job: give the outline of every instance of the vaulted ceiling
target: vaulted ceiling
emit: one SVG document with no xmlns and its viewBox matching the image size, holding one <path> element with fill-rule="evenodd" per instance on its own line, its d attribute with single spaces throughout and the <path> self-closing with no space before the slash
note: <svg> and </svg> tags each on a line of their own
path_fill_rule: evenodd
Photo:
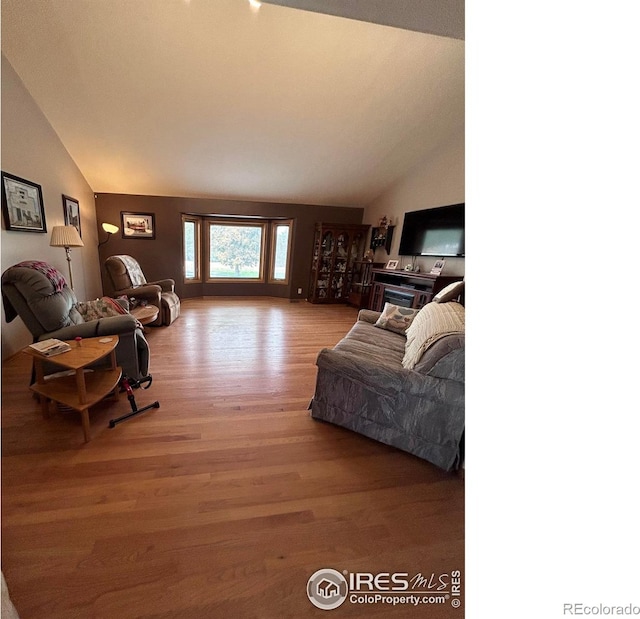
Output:
<svg viewBox="0 0 640 619">
<path fill-rule="evenodd" d="M 282 0 L 279 4 L 301 3 L 309 11 L 269 3 L 254 11 L 246 0 L 2 0 L 2 50 L 95 192 L 209 197 L 357 206 L 368 204 L 464 125 L 464 71 L 463 10 L 455 18 L 431 16 L 432 29 L 414 17 L 419 4 L 435 6 L 425 0 L 410 1 L 411 10 L 399 15 L 417 25 L 414 31 L 386 16 L 378 18 L 371 6 L 391 4 L 352 2 L 369 8 L 364 21 L 336 16 L 340 5 L 328 2 L 324 13 L 315 12 L 322 0 Z M 392 0 L 397 7 L 408 1 Z"/>
</svg>

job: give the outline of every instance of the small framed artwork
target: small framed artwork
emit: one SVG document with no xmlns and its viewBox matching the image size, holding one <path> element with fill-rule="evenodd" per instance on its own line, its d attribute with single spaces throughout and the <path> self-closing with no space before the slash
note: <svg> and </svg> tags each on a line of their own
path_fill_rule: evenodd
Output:
<svg viewBox="0 0 640 619">
<path fill-rule="evenodd" d="M 29 232 L 46 233 L 46 224 L 42 193 L 42 189 L 40 185 L 2 171 L 2 205 L 5 224 L 7 230 Z"/>
<path fill-rule="evenodd" d="M 434 274 L 439 275 L 441 274 L 445 264 L 445 260 L 437 260 L 434 264 L 430 271 L 430 274 Z"/>
<path fill-rule="evenodd" d="M 122 238 L 127 239 L 155 239 L 155 215 L 151 213 L 121 212 L 121 220 Z"/>
<path fill-rule="evenodd" d="M 63 194 L 62 196 L 64 215 L 64 219 L 65 225 L 73 225 L 78 231 L 80 237 L 82 237 L 80 219 L 80 209 L 78 200 L 69 196 Z"/>
<path fill-rule="evenodd" d="M 386 265 L 385 268 L 385 269 L 390 270 L 396 270 L 399 262 L 399 260 L 389 260 Z"/>
</svg>

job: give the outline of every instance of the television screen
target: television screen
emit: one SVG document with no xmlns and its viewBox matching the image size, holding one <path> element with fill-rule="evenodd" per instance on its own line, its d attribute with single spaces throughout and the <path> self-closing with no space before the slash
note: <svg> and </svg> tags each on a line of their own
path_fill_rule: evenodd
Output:
<svg viewBox="0 0 640 619">
<path fill-rule="evenodd" d="M 465 256 L 464 203 L 418 211 L 409 212 L 405 214 L 399 250 L 399 255 L 444 257 Z"/>
</svg>

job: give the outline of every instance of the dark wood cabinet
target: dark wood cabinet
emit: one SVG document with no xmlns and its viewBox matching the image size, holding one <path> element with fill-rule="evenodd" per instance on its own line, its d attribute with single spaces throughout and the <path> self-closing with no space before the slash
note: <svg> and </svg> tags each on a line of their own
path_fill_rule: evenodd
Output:
<svg viewBox="0 0 640 619">
<path fill-rule="evenodd" d="M 383 267 L 385 263 L 375 263 L 370 260 L 356 260 L 354 263 L 348 299 L 349 304 L 360 309 L 368 308 L 373 283 L 372 278 L 372 273 L 373 269 Z"/>
<path fill-rule="evenodd" d="M 308 300 L 313 303 L 326 303 L 347 302 L 355 267 L 357 260 L 363 260 L 370 225 L 327 224 L 319 222 L 316 226 Z"/>
<path fill-rule="evenodd" d="M 432 300 L 434 295 L 451 283 L 462 280 L 462 276 L 444 276 L 427 273 L 416 273 L 404 271 L 397 271 L 373 268 L 372 273 L 372 287 L 369 308 L 376 311 L 381 311 L 386 301 L 402 306 L 419 309 Z"/>
</svg>

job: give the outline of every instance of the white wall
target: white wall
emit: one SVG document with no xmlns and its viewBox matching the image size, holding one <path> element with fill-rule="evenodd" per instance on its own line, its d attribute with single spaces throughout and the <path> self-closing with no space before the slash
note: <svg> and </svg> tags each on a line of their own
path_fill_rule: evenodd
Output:
<svg viewBox="0 0 640 619">
<path fill-rule="evenodd" d="M 0 236 L 1 272 L 19 261 L 33 259 L 49 262 L 68 278 L 68 270 L 65 249 L 49 247 L 51 229 L 56 225 L 64 225 L 62 194 L 76 198 L 80 204 L 81 230 L 85 247 L 71 249 L 75 292 L 80 300 L 96 298 L 102 294 L 97 246 L 97 232 L 94 194 L 55 132 L 6 58 L 2 54 L 2 162 L 2 171 L 27 179 L 42 186 L 47 234 L 7 231 L 3 222 Z M 10 323 L 6 323 L 3 309 L 1 329 L 2 359 L 7 358 L 32 341 L 32 336 L 18 317 Z"/>
<path fill-rule="evenodd" d="M 465 202 L 465 155 L 464 126 L 459 131 L 426 158 L 415 166 L 413 170 L 365 208 L 364 222 L 376 227 L 383 216 L 390 218 L 395 226 L 390 254 L 388 256 L 384 248 L 377 248 L 375 256 L 375 262 L 384 262 L 393 258 L 401 258 L 403 265 L 411 262 L 411 258 L 398 256 L 404 213 L 412 211 L 458 203 Z M 464 275 L 464 258 L 447 258 L 443 275 Z M 436 258 L 418 258 L 416 262 L 423 271 L 430 271 Z"/>
</svg>

